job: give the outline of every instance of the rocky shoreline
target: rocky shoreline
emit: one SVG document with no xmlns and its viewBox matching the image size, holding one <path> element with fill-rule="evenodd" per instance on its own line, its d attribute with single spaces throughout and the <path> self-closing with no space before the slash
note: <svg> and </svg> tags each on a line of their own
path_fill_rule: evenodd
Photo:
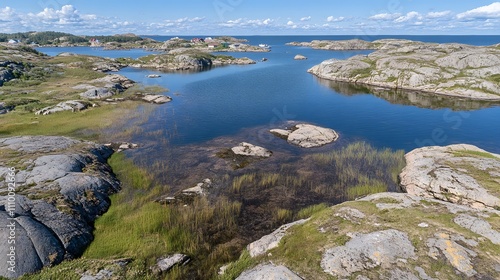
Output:
<svg viewBox="0 0 500 280">
<path fill-rule="evenodd" d="M 401 187 L 408 193 L 379 193 L 354 201 L 345 202 L 322 211 L 307 219 L 285 225 L 247 246 L 248 257 L 242 257 L 251 266 L 243 272 L 237 272 L 238 262 L 224 267 L 222 274 L 238 275 L 238 280 L 255 279 L 271 275 L 277 279 L 326 279 L 330 276 L 341 278 L 372 279 L 448 279 L 452 277 L 482 279 L 497 279 L 500 275 L 497 255 L 500 249 L 500 190 L 499 156 L 470 145 L 453 145 L 445 147 L 426 147 L 414 150 L 406 155 L 407 166 L 401 174 Z M 301 257 L 295 258 L 287 252 L 297 252 Z"/>
<path fill-rule="evenodd" d="M 500 269 L 490 255 L 500 249 L 500 219 L 500 194 L 497 189 L 500 184 L 500 156 L 469 145 L 462 144 L 443 147 L 424 147 L 405 154 L 407 165 L 400 175 L 402 188 L 407 193 L 381 193 L 342 203 L 317 213 L 310 218 L 285 225 L 247 246 L 252 265 L 236 279 L 253 279 L 262 273 L 295 279 L 322 279 L 327 274 L 338 277 L 349 277 L 355 274 L 370 278 L 417 277 L 424 275 L 439 279 L 448 269 L 462 277 L 500 276 Z M 14 217 L 20 242 L 16 249 L 17 256 L 25 261 L 18 266 L 15 274 L 5 273 L 1 276 L 14 278 L 26 273 L 35 272 L 46 266 L 56 265 L 62 261 L 79 257 L 92 240 L 93 221 L 108 210 L 110 204 L 109 195 L 120 190 L 120 184 L 105 161 L 114 151 L 106 146 L 64 137 L 42 136 L 25 136 L 0 139 L 0 176 L 4 177 L 13 166 L 16 171 L 15 204 L 9 204 L 9 190 L 6 182 L 0 182 L 0 218 L 6 223 Z M 304 267 L 281 253 L 291 251 L 304 251 L 308 263 L 317 261 L 322 271 Z M 161 258 L 153 269 L 166 271 L 177 265 L 186 265 L 190 257 L 183 255 L 178 262 L 171 263 L 170 257 Z M 267 157 L 272 154 L 267 150 L 243 143 L 232 151 L 248 157 L 251 148 L 255 149 L 257 157 Z M 182 191 L 184 196 L 203 195 L 212 185 L 211 179 L 206 179 L 194 188 Z M 321 250 L 321 256 L 308 256 L 308 249 L 294 247 L 297 241 L 303 239 L 310 243 L 312 251 Z M 0 249 L 0 258 L 7 256 L 8 248 L 5 243 Z M 233 273 L 236 265 L 231 264 L 224 269 L 224 273 Z M 8 238 L 8 228 L 2 227 L 1 237 Z M 431 267 L 435 260 L 441 260 L 440 268 Z M 163 262 L 169 262 L 167 270 L 161 269 Z M 1 271 L 8 271 L 5 261 Z"/>
<path fill-rule="evenodd" d="M 8 184 L 3 179 L 0 183 L 0 218 L 2 226 L 0 235 L 3 240 L 7 240 L 14 230 L 4 227 L 10 223 L 15 223 L 15 248 L 17 263 L 15 271 L 9 270 L 8 255 L 10 248 L 5 241 L 0 248 L 0 275 L 9 278 L 16 278 L 24 274 L 36 272 L 44 267 L 56 265 L 65 260 L 79 257 L 93 239 L 93 221 L 108 210 L 110 203 L 109 195 L 120 190 L 120 184 L 105 161 L 114 152 L 106 146 L 64 137 L 38 136 L 25 136 L 0 139 L 0 150 L 3 156 L 0 162 L 0 177 L 5 178 L 10 169 L 14 168 L 14 184 Z M 15 157 L 4 156 L 9 154 Z M 16 163 L 11 163 L 14 158 Z"/>
<path fill-rule="evenodd" d="M 418 91 L 468 99 L 494 101 L 500 101 L 500 88 L 499 84 L 500 70 L 500 50 L 495 47 L 481 47 L 458 44 L 436 44 L 417 42 L 405 40 L 387 40 L 370 42 L 356 40 L 332 42 L 324 46 L 318 42 L 306 44 L 308 46 L 331 50 L 372 49 L 377 51 L 365 56 L 360 55 L 344 60 L 331 59 L 311 68 L 307 71 L 321 78 L 336 81 L 395 89 Z"/>
</svg>

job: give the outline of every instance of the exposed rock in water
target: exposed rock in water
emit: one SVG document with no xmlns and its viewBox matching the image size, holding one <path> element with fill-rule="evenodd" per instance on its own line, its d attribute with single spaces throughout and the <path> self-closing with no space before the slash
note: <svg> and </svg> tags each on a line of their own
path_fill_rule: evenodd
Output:
<svg viewBox="0 0 500 280">
<path fill-rule="evenodd" d="M 93 104 L 85 101 L 77 100 L 73 100 L 71 101 L 67 101 L 61 102 L 54 106 L 52 106 L 46 107 L 36 112 L 35 115 L 47 115 L 59 112 L 66 111 L 78 112 L 86 109 Z"/>
<path fill-rule="evenodd" d="M 294 60 L 305 60 L 308 58 L 302 55 L 298 54 L 297 54 L 294 58 Z"/>
<path fill-rule="evenodd" d="M 299 146 L 305 148 L 317 147 L 325 145 L 333 142 L 337 140 L 339 136 L 334 130 L 308 124 L 298 124 L 288 130 L 278 129 L 274 129 L 270 130 L 271 133 L 283 139 L 287 139 L 288 143 Z"/>
<path fill-rule="evenodd" d="M 0 276 L 14 278 L 27 273 L 35 272 L 46 266 L 56 265 L 63 260 L 80 256 L 93 239 L 92 233 L 94 220 L 107 211 L 110 204 L 109 196 L 120 189 L 119 183 L 113 175 L 106 161 L 113 151 L 104 146 L 63 137 L 37 136 L 25 136 L 0 139 L 0 150 L 7 154 L 14 153 L 17 161 L 16 166 L 9 166 L 10 159 L 6 157 L 0 159 L 0 177 L 4 178 L 9 172 L 8 168 L 15 167 L 16 171 L 15 203 L 12 204 L 8 194 L 12 193 L 6 181 L 0 181 L 0 222 L 4 225 L 14 222 L 16 229 L 16 259 L 18 260 L 15 272 L 8 272 L 7 254 L 9 250 L 7 242 L 0 244 Z M 7 228 L 2 228 L 0 235 L 4 240 L 8 240 L 9 232 Z"/>
<path fill-rule="evenodd" d="M 247 246 L 247 250 L 248 250 L 251 257 L 255 257 L 261 255 L 274 248 L 277 247 L 282 238 L 286 235 L 288 229 L 296 225 L 302 224 L 308 221 L 307 219 L 303 219 L 287 224 L 283 225 L 270 234 L 262 237 L 262 238 L 256 241 L 251 243 Z"/>
<path fill-rule="evenodd" d="M 236 280 L 250 280 L 263 279 L 286 280 L 301 280 L 303 279 L 286 267 L 281 265 L 277 266 L 272 264 L 267 264 L 263 265 L 260 265 L 256 267 L 241 274 Z"/>
<path fill-rule="evenodd" d="M 207 194 L 209 188 L 211 188 L 212 182 L 211 180 L 207 178 L 208 179 L 204 179 L 203 182 L 199 183 L 194 187 L 183 190 L 182 193 L 184 195 L 192 196 L 193 195 L 206 195 L 206 192 Z"/>
<path fill-rule="evenodd" d="M 476 208 L 500 208 L 499 190 L 491 187 L 489 182 L 496 182 L 500 185 L 500 156 L 489 153 L 472 145 L 461 144 L 444 147 L 426 147 L 414 150 L 405 156 L 407 164 L 400 176 L 401 184 L 403 190 L 410 194 L 425 197 L 433 197 L 442 200 L 470 206 Z M 474 178 L 470 172 L 481 173 L 485 175 Z"/>
<path fill-rule="evenodd" d="M 168 96 L 163 95 L 151 94 L 147 94 L 143 96 L 142 99 L 143 100 L 150 103 L 161 104 L 167 103 L 173 100 L 172 99 L 172 98 Z"/>
<path fill-rule="evenodd" d="M 329 59 L 311 68 L 309 72 L 324 79 L 377 86 L 398 89 L 412 90 L 472 99 L 495 101 L 500 100 L 500 85 L 497 77 L 500 73 L 500 49 L 492 47 L 481 47 L 456 44 L 435 44 L 409 41 L 379 40 L 371 43 L 378 50 L 366 56 L 360 55 L 345 60 Z"/>
<path fill-rule="evenodd" d="M 272 152 L 262 147 L 256 146 L 252 144 L 244 142 L 243 142 L 238 145 L 238 146 L 231 148 L 232 152 L 237 155 L 266 158 L 272 156 Z"/>
<path fill-rule="evenodd" d="M 407 160 L 419 163 L 419 165 L 405 169 L 401 177 L 417 178 L 423 176 L 423 181 L 429 181 L 424 175 L 431 172 L 426 165 L 447 168 L 452 176 L 447 179 L 431 179 L 430 181 L 448 181 L 458 184 L 469 192 L 468 199 L 450 199 L 451 195 L 457 195 L 450 191 L 450 198 L 446 195 L 434 195 L 431 191 L 419 190 L 418 195 L 406 193 L 381 193 L 370 195 L 359 200 L 345 202 L 314 214 L 308 221 L 294 226 L 292 231 L 285 235 L 269 249 L 264 244 L 260 246 L 248 245 L 250 256 L 256 256 L 255 260 L 259 260 L 258 256 L 269 250 L 262 264 L 258 268 L 271 262 L 273 267 L 282 265 L 304 279 L 327 279 L 332 276 L 341 279 L 446 279 L 451 278 L 500 279 L 500 270 L 498 253 L 500 249 L 500 212 L 498 207 L 487 207 L 481 201 L 479 209 L 476 204 L 477 193 L 483 194 L 486 188 L 495 199 L 499 197 L 500 182 L 497 156 L 469 145 L 454 145 L 446 147 L 433 147 L 417 149 L 407 154 Z M 259 270 L 250 268 L 239 277 L 245 276 Z M 230 263 L 225 271 L 231 271 L 239 266 Z M 463 180 L 460 174 L 467 174 L 471 179 Z M 263 248 L 255 255 L 250 249 Z M 488 183 L 483 185 L 483 178 Z M 271 268 L 267 273 L 274 273 Z M 268 235 L 261 240 L 269 239 Z M 236 264 L 242 265 L 243 261 Z"/>
<path fill-rule="evenodd" d="M 135 149 L 139 147 L 139 145 L 134 143 L 124 142 L 118 142 L 114 143 L 108 143 L 104 145 L 111 148 L 115 151 L 118 152 L 120 152 L 125 150 L 134 149 Z"/>
</svg>

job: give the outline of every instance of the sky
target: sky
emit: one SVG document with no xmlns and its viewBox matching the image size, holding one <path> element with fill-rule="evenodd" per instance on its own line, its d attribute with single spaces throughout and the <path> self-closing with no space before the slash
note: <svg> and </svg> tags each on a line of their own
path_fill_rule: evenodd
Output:
<svg viewBox="0 0 500 280">
<path fill-rule="evenodd" d="M 102 35 L 132 33 L 140 35 L 500 35 L 500 2 L 476 0 L 472 1 L 458 0 L 350 0 L 344 1 L 322 0 L 196 0 L 177 1 L 157 0 L 24 0 L 0 0 L 0 33 L 7 33 L 33 31 L 59 31 L 82 35 Z"/>
</svg>

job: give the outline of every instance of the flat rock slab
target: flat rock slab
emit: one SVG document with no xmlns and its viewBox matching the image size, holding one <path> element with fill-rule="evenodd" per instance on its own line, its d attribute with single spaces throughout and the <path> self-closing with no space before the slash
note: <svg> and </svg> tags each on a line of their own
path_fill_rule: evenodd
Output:
<svg viewBox="0 0 500 280">
<path fill-rule="evenodd" d="M 328 128 L 325 128 L 309 124 L 298 124 L 288 130 L 278 129 L 274 129 L 270 130 L 271 133 L 283 139 L 287 139 L 288 143 L 299 146 L 305 148 L 309 148 L 322 146 L 333 142 L 337 140 L 339 136 L 336 131 Z"/>
<path fill-rule="evenodd" d="M 359 234 L 342 246 L 327 249 L 322 258 L 321 265 L 325 272 L 337 277 L 348 277 L 353 273 L 381 266 L 386 267 L 393 265 L 400 259 L 415 258 L 415 250 L 406 233 L 396 230 L 391 229 L 365 234 Z"/>
<path fill-rule="evenodd" d="M 262 237 L 262 238 L 256 241 L 251 243 L 247 246 L 247 250 L 248 250 L 251 257 L 255 257 L 263 254 L 272 249 L 277 247 L 282 238 L 286 235 L 287 231 L 293 226 L 303 224 L 309 220 L 307 219 L 302 219 L 282 226 L 270 234 Z"/>
<path fill-rule="evenodd" d="M 439 259 L 440 253 L 444 255 L 451 265 L 464 274 L 468 277 L 471 277 L 477 274 L 473 267 L 472 262 L 472 258 L 478 256 L 475 252 L 463 246 L 458 243 L 449 235 L 445 233 L 437 233 L 434 238 L 429 238 L 426 243 L 429 248 L 428 255 L 436 260 Z"/>
<path fill-rule="evenodd" d="M 256 146 L 252 144 L 244 142 L 243 142 L 238 145 L 238 146 L 231 148 L 231 150 L 234 154 L 239 155 L 245 156 L 256 157 L 266 158 L 272 156 L 272 152 L 262 147 Z"/>
<path fill-rule="evenodd" d="M 163 104 L 172 101 L 172 98 L 168 96 L 162 95 L 150 94 L 148 94 L 144 96 L 141 99 L 147 102 L 158 104 Z"/>
<path fill-rule="evenodd" d="M 190 260 L 190 259 L 187 255 L 181 254 L 176 254 L 172 255 L 161 258 L 158 259 L 155 267 L 152 268 L 153 271 L 165 272 L 168 271 L 177 265 L 183 265 L 187 264 Z"/>
<path fill-rule="evenodd" d="M 407 165 L 400 174 L 401 186 L 408 194 L 425 197 L 430 197 L 459 204 L 470 206 L 476 208 L 488 208 L 492 209 L 500 207 L 500 199 L 498 195 L 500 188 L 500 156 L 488 152 L 471 145 L 460 144 L 443 147 L 434 146 L 416 149 L 405 155 Z M 486 180 L 480 176 L 475 175 L 475 173 L 482 173 L 487 174 L 488 178 Z M 497 181 L 496 188 L 490 185 Z M 476 170 L 476 172 L 471 172 L 467 170 Z"/>
<path fill-rule="evenodd" d="M 72 100 L 70 101 L 66 101 L 58 103 L 57 105 L 46 107 L 36 112 L 35 115 L 47 115 L 59 112 L 66 111 L 78 112 L 86 109 L 93 104 L 90 103 L 85 101 L 76 100 Z"/>
<path fill-rule="evenodd" d="M 500 245 L 500 232 L 494 230 L 490 224 L 486 221 L 480 218 L 475 217 L 465 214 L 461 214 L 455 217 L 453 221 L 457 224 L 465 228 L 490 240 L 494 244 Z"/>
<path fill-rule="evenodd" d="M 281 265 L 277 266 L 272 264 L 267 264 L 265 265 L 260 265 L 254 268 L 244 272 L 235 279 L 238 280 L 257 280 L 261 279 L 262 280 L 268 279 L 279 280 L 301 280 L 303 279 L 286 267 Z"/>
</svg>

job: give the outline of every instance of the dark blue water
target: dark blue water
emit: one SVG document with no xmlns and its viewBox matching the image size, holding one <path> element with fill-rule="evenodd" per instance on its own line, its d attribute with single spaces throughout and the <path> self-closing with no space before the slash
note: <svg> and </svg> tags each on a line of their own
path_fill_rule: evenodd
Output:
<svg viewBox="0 0 500 280">
<path fill-rule="evenodd" d="M 316 124 L 337 130 L 345 140 L 364 140 L 378 147 L 386 147 L 408 151 L 418 147 L 430 145 L 446 145 L 456 143 L 468 143 L 496 153 L 500 153 L 500 107 L 496 105 L 421 95 L 396 94 L 376 95 L 365 89 L 353 89 L 346 85 L 340 85 L 321 80 L 308 73 L 308 69 L 324 60 L 332 58 L 345 59 L 354 55 L 370 53 L 366 51 L 325 51 L 299 47 L 285 46 L 286 41 L 309 41 L 313 39 L 343 39 L 347 36 L 257 36 L 248 38 L 252 44 L 266 43 L 273 47 L 270 53 L 228 53 L 237 57 L 246 56 L 258 61 L 265 56 L 268 62 L 259 62 L 254 65 L 221 67 L 198 73 L 162 73 L 149 70 L 126 68 L 119 73 L 148 85 L 161 85 L 170 89 L 169 95 L 173 97 L 173 102 L 157 107 L 143 127 L 144 131 L 134 137 L 137 141 L 156 141 L 158 136 L 167 137 L 171 145 L 202 144 L 218 137 L 230 137 L 243 131 L 258 128 L 269 129 L 279 127 L 283 121 L 291 120 Z M 500 42 L 500 36 L 389 36 L 423 41 L 468 43 L 478 45 L 487 45 Z M 297 54 L 305 55 L 309 59 L 298 62 L 292 58 Z M 149 79 L 144 76 L 151 73 L 162 74 L 161 78 Z M 161 131 L 150 139 L 145 139 L 148 131 Z M 269 135 L 256 135 L 263 139 Z M 96 54 L 92 49 L 86 54 Z M 116 51 L 105 51 L 110 54 Z"/>
</svg>

